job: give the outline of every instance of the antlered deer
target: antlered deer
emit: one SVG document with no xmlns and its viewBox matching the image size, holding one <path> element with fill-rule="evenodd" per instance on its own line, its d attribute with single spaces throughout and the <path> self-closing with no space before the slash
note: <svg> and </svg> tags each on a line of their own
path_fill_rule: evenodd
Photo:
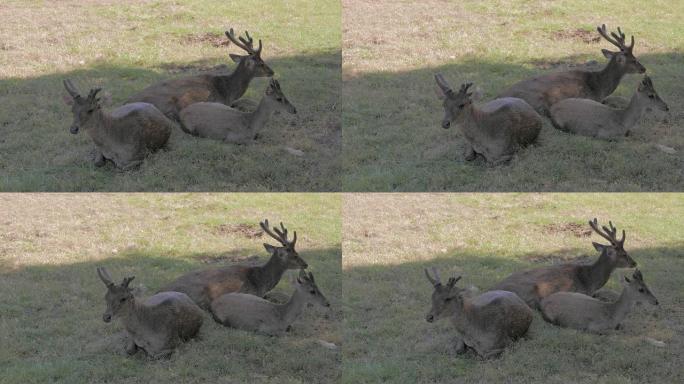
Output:
<svg viewBox="0 0 684 384">
<path fill-rule="evenodd" d="M 204 74 L 162 81 L 146 88 L 128 99 L 127 103 L 134 102 L 145 102 L 153 104 L 168 117 L 177 121 L 179 112 L 184 108 L 194 103 L 210 101 L 223 103 L 229 105 L 244 95 L 253 77 L 271 77 L 275 73 L 261 58 L 262 43 L 260 39 L 258 48 L 254 49 L 253 40 L 246 31 L 245 34 L 246 38 L 241 37 L 236 38 L 232 28 L 225 32 L 228 39 L 237 46 L 246 51 L 247 55 L 230 54 L 231 59 L 239 65 L 231 74 L 219 73 Z"/>
<path fill-rule="evenodd" d="M 467 91 L 472 83 L 463 84 L 458 92 L 454 92 L 441 74 L 436 74 L 435 79 L 444 96 L 443 106 L 445 111 L 442 127 L 448 129 L 453 121 L 458 123 L 466 141 L 465 160 L 469 161 L 475 159 L 477 154 L 483 155 L 489 163 L 496 164 L 507 162 L 519 148 L 524 147 L 536 141 L 542 126 L 542 118 L 524 100 L 512 97 L 496 99 L 479 106 L 473 104 L 472 93 Z"/>
<path fill-rule="evenodd" d="M 650 108 L 656 108 L 663 111 L 669 111 L 668 105 L 657 94 L 650 77 L 644 76 L 643 80 L 639 85 L 626 109 L 616 109 L 592 100 L 574 98 L 564 99 L 551 107 L 550 115 L 553 125 L 561 130 L 576 134 L 603 139 L 611 139 L 628 136 L 631 129 L 641 117 L 644 111 Z"/>
<path fill-rule="evenodd" d="M 317 286 L 311 272 L 307 273 L 302 269 L 297 277 L 293 282 L 296 288 L 289 301 L 284 304 L 276 304 L 257 296 L 241 293 L 230 293 L 219 297 L 211 303 L 211 312 L 216 321 L 226 326 L 276 336 L 284 334 L 303 311 L 305 305 L 309 303 L 329 307 L 329 303 Z"/>
<path fill-rule="evenodd" d="M 296 114 L 296 109 L 288 100 L 283 93 L 277 80 L 271 79 L 257 108 L 254 112 L 243 112 L 220 103 L 204 102 L 193 104 L 180 111 L 180 124 L 182 129 L 191 135 L 219 140 L 230 143 L 245 144 L 254 140 L 273 112 L 279 110 L 286 111 L 292 114 Z"/>
<path fill-rule="evenodd" d="M 437 269 L 432 268 L 433 276 L 425 268 L 425 275 L 434 288 L 432 296 L 432 307 L 426 318 L 429 323 L 441 318 L 450 318 L 460 337 L 456 346 L 457 353 L 462 353 L 469 347 L 475 350 L 477 354 L 485 358 L 493 357 L 503 352 L 506 347 L 519 338 L 525 335 L 533 319 L 532 310 L 515 293 L 499 290 L 489 291 L 472 298 L 465 294 L 465 290 L 455 286 L 460 277 L 450 278 L 446 286 L 442 285 Z"/>
<path fill-rule="evenodd" d="M 605 245 L 594 242 L 593 246 L 601 254 L 595 263 L 587 265 L 569 263 L 533 269 L 514 273 L 496 285 L 491 289 L 511 291 L 515 293 L 533 309 L 538 309 L 542 299 L 556 292 L 577 292 L 590 295 L 605 285 L 612 272 L 616 268 L 632 268 L 636 266 L 636 262 L 624 250 L 625 233 L 623 229 L 621 240 L 616 239 L 616 228 L 609 222 L 610 228 L 603 226 L 601 231 L 596 218 L 588 223 L 595 232 L 609 241 L 611 245 Z"/>
<path fill-rule="evenodd" d="M 604 56 L 609 59 L 609 63 L 601 71 L 574 70 L 552 73 L 533 77 L 519 82 L 500 93 L 498 97 L 517 97 L 523 99 L 538 112 L 548 116 L 551 106 L 566 98 L 584 98 L 599 101 L 612 94 L 625 74 L 638 73 L 644 73 L 646 70 L 633 55 L 634 37 L 632 36 L 630 45 L 625 45 L 625 34 L 618 27 L 618 34 L 612 31 L 609 36 L 605 24 L 597 28 L 599 34 L 609 42 L 620 49 L 616 52 L 602 49 Z"/>
<path fill-rule="evenodd" d="M 141 164 L 147 154 L 165 146 L 176 123 L 167 118 L 156 108 L 152 105 L 147 103 L 133 103 L 124 105 L 110 112 L 104 111 L 97 95 L 101 88 L 91 89 L 87 97 L 82 97 L 71 81 L 67 79 L 63 83 L 70 97 L 65 97 L 65 101 L 72 106 L 72 111 L 74 119 L 70 129 L 71 134 L 77 134 L 81 128 L 90 136 L 97 148 L 97 153 L 93 163 L 97 166 L 103 166 L 106 160 L 111 160 L 119 168 L 125 170 L 133 168 Z"/>
<path fill-rule="evenodd" d="M 176 291 L 185 293 L 200 307 L 208 310 L 213 300 L 227 293 L 236 292 L 253 294 L 261 297 L 275 287 L 287 269 L 305 269 L 308 265 L 295 250 L 297 236 L 295 230 L 292 241 L 288 240 L 287 229 L 280 222 L 281 230 L 274 226 L 271 232 L 267 219 L 259 225 L 265 232 L 281 243 L 283 247 L 275 247 L 269 244 L 263 243 L 266 250 L 271 256 L 266 264 L 259 266 L 252 266 L 234 265 L 218 268 L 190 272 L 178 278 L 159 291 Z"/>
<path fill-rule="evenodd" d="M 612 303 L 607 303 L 580 293 L 568 292 L 559 292 L 545 298 L 541 303 L 541 309 L 543 317 L 547 322 L 564 327 L 593 332 L 600 332 L 615 329 L 620 329 L 623 321 L 632 308 L 635 302 L 648 302 L 653 305 L 658 305 L 658 301 L 646 285 L 640 271 L 636 269 L 631 280 L 624 276 L 624 287 L 622 293 L 617 301 Z"/>
<path fill-rule="evenodd" d="M 140 301 L 136 300 L 129 285 L 135 277 L 126 277 L 120 285 L 115 285 L 106 268 L 97 268 L 98 275 L 108 289 L 105 298 L 107 308 L 103 315 L 103 321 L 109 323 L 113 317 L 119 317 L 125 326 L 128 337 L 126 351 L 130 355 L 135 354 L 140 348 L 153 358 L 168 357 L 180 343 L 196 337 L 203 322 L 203 315 L 201 309 L 195 305 L 187 295 L 177 292 L 162 292 Z"/>
</svg>

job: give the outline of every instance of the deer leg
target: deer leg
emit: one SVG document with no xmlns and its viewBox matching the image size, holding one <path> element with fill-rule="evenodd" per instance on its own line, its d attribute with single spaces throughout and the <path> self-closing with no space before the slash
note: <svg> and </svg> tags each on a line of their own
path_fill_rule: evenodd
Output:
<svg viewBox="0 0 684 384">
<path fill-rule="evenodd" d="M 104 166 L 106 164 L 106 160 L 104 156 L 101 152 L 97 151 L 98 152 L 94 153 L 93 162 L 94 166 L 99 168 L 100 167 Z"/>
<path fill-rule="evenodd" d="M 122 172 L 123 171 L 126 171 L 137 168 L 142 164 L 142 160 L 134 160 L 121 167 Z"/>
<path fill-rule="evenodd" d="M 129 337 L 127 341 L 125 350 L 128 355 L 133 355 L 138 351 L 138 347 L 135 343 L 134 339 L 133 338 L 129 336 Z"/>
<path fill-rule="evenodd" d="M 462 338 L 458 337 L 454 340 L 455 353 L 458 355 L 466 353 L 467 349 L 467 347 Z"/>
<path fill-rule="evenodd" d="M 477 155 L 472 146 L 468 143 L 465 144 L 464 153 L 464 159 L 467 161 L 471 161 L 475 160 Z"/>
<path fill-rule="evenodd" d="M 498 166 L 506 164 L 512 159 L 513 155 L 503 155 L 496 159 L 488 163 L 492 166 Z"/>
</svg>

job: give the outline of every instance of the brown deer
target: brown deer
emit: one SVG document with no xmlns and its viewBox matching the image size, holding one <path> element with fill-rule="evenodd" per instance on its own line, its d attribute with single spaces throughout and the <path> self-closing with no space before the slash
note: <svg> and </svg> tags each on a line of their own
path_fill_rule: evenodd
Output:
<svg viewBox="0 0 684 384">
<path fill-rule="evenodd" d="M 616 52 L 603 49 L 602 52 L 609 61 L 605 68 L 599 71 L 582 70 L 580 69 L 546 74 L 533 77 L 519 82 L 500 93 L 498 97 L 517 97 L 523 99 L 538 112 L 548 116 L 550 107 L 563 99 L 572 98 L 584 98 L 599 101 L 612 94 L 619 84 L 621 79 L 625 74 L 638 73 L 644 73 L 646 70 L 633 55 L 634 37 L 632 36 L 630 45 L 626 45 L 624 33 L 618 27 L 618 33 L 612 32 L 608 35 L 605 24 L 597 28 L 600 35 L 609 42 L 620 49 Z"/>
<path fill-rule="evenodd" d="M 280 280 L 284 272 L 288 269 L 305 269 L 308 265 L 295 250 L 297 236 L 295 231 L 292 240 L 288 240 L 288 230 L 280 223 L 281 230 L 274 226 L 272 232 L 267 219 L 259 224 L 265 232 L 281 243 L 283 247 L 277 247 L 264 243 L 264 247 L 271 256 L 266 264 L 259 266 L 234 265 L 190 272 L 178 278 L 159 291 L 176 291 L 185 293 L 201 308 L 208 310 L 213 300 L 227 293 L 236 292 L 253 294 L 261 297 L 274 288 Z"/>
<path fill-rule="evenodd" d="M 515 293 L 533 309 L 538 309 L 542 299 L 556 292 L 576 292 L 590 295 L 605 285 L 615 268 L 632 268 L 636 266 L 636 262 L 630 257 L 624 249 L 625 233 L 623 229 L 621 240 L 616 239 L 616 228 L 609 221 L 609 227 L 603 226 L 603 231 L 599 228 L 596 217 L 588 223 L 595 232 L 609 241 L 611 245 L 605 245 L 594 242 L 592 243 L 600 255 L 595 263 L 588 265 L 568 263 L 533 269 L 514 273 L 496 285 L 491 289 L 511 291 Z"/>
<path fill-rule="evenodd" d="M 139 349 L 144 350 L 152 358 L 168 357 L 179 344 L 197 336 L 203 321 L 203 314 L 200 308 L 196 306 L 187 295 L 177 292 L 161 292 L 143 300 L 136 300 L 129 285 L 135 277 L 126 277 L 120 285 L 115 285 L 107 270 L 103 267 L 97 268 L 98 275 L 108 289 L 105 298 L 107 306 L 103 316 L 103 321 L 109 323 L 115 317 L 120 318 L 124 325 L 128 336 L 126 351 L 129 355 L 135 354 Z"/>
<path fill-rule="evenodd" d="M 220 103 L 202 102 L 193 104 L 183 109 L 180 113 L 180 126 L 185 132 L 195 136 L 209 138 L 235 144 L 246 144 L 255 140 L 273 112 L 281 110 L 296 115 L 296 109 L 288 100 L 283 93 L 277 80 L 271 79 L 257 108 L 254 112 L 243 112 Z"/>
<path fill-rule="evenodd" d="M 575 134 L 603 139 L 613 139 L 628 136 L 632 127 L 636 124 L 646 110 L 650 108 L 656 108 L 662 111 L 669 111 L 668 105 L 657 94 L 650 77 L 644 76 L 643 80 L 639 85 L 626 109 L 617 109 L 589 99 L 569 98 L 561 101 L 551 107 L 550 115 L 553 125 L 558 129 Z"/>
<path fill-rule="evenodd" d="M 193 103 L 211 101 L 229 105 L 244 95 L 253 77 L 271 77 L 275 73 L 261 58 L 262 43 L 260 39 L 258 48 L 253 48 L 253 39 L 245 32 L 246 39 L 241 36 L 237 39 L 232 28 L 225 32 L 228 39 L 237 46 L 247 52 L 247 55 L 230 54 L 231 59 L 238 64 L 236 69 L 230 74 L 220 73 L 203 74 L 162 81 L 148 87 L 129 98 L 127 102 L 146 102 L 154 105 L 167 116 L 178 122 L 178 114 L 184 108 Z"/>
<path fill-rule="evenodd" d="M 66 79 L 64 85 L 70 97 L 65 96 L 65 101 L 71 106 L 74 119 L 70 129 L 71 134 L 77 134 L 82 128 L 90 137 L 98 149 L 94 161 L 95 166 L 103 166 L 106 160 L 110 160 L 120 169 L 127 170 L 139 166 L 149 152 L 153 152 L 165 146 L 176 123 L 168 119 L 156 108 L 152 105 L 147 103 L 134 103 L 123 105 L 110 112 L 103 110 L 100 99 L 97 95 L 101 88 L 91 89 L 87 97 L 83 97 L 71 81 Z"/>
<path fill-rule="evenodd" d="M 543 299 L 541 303 L 541 309 L 543 317 L 547 322 L 564 327 L 599 333 L 614 329 L 621 329 L 623 321 L 632 308 L 635 302 L 648 302 L 653 305 L 658 305 L 658 301 L 645 284 L 641 273 L 637 268 L 631 280 L 625 276 L 624 281 L 625 286 L 618 300 L 612 303 L 607 303 L 580 293 L 570 292 L 558 292 Z"/>
<path fill-rule="evenodd" d="M 226 326 L 274 336 L 279 336 L 284 334 L 301 314 L 306 304 L 317 304 L 324 307 L 330 307 L 329 303 L 317 286 L 311 271 L 307 274 L 302 268 L 297 278 L 292 280 L 296 289 L 287 303 L 283 304 L 276 304 L 257 296 L 241 293 L 229 293 L 221 296 L 211 303 L 211 313 L 216 321 Z"/>
<path fill-rule="evenodd" d="M 441 74 L 436 74 L 435 79 L 444 96 L 443 106 L 445 111 L 442 127 L 448 130 L 452 121 L 457 122 L 466 141 L 464 156 L 467 161 L 474 160 L 479 153 L 491 164 L 497 164 L 504 163 L 510 160 L 516 151 L 536 141 L 542 126 L 542 118 L 524 100 L 511 97 L 496 99 L 479 106 L 473 105 L 472 92 L 467 91 L 473 83 L 463 84 L 458 92 L 454 92 Z"/>
<path fill-rule="evenodd" d="M 525 335 L 533 319 L 532 310 L 515 293 L 499 290 L 489 291 L 474 297 L 464 294 L 465 290 L 454 286 L 461 277 L 450 278 L 446 286 L 442 285 L 437 269 L 432 268 L 434 278 L 425 268 L 425 275 L 434 288 L 432 295 L 432 308 L 425 318 L 429 323 L 441 318 L 450 318 L 459 335 L 456 345 L 456 353 L 464 353 L 467 347 L 474 349 L 476 353 L 484 358 L 494 357 L 502 353 L 506 347 L 516 340 Z"/>
</svg>

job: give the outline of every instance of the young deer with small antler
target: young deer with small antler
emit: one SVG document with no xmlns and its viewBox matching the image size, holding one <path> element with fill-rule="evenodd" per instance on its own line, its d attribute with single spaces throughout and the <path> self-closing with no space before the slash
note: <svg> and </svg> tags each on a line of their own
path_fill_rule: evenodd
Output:
<svg viewBox="0 0 684 384">
<path fill-rule="evenodd" d="M 277 247 L 264 243 L 264 247 L 271 256 L 266 264 L 259 266 L 234 265 L 218 268 L 190 272 L 178 278 L 159 291 L 176 291 L 185 293 L 198 305 L 204 309 L 209 309 L 213 300 L 227 293 L 235 292 L 248 293 L 261 297 L 274 288 L 280 280 L 284 272 L 288 269 L 305 269 L 308 265 L 295 250 L 297 235 L 295 230 L 292 240 L 288 240 L 288 230 L 280 223 L 281 230 L 274 226 L 272 231 L 269 227 L 268 219 L 259 224 L 263 231 L 282 244 L 282 247 Z"/>
<path fill-rule="evenodd" d="M 276 336 L 284 334 L 303 311 L 305 305 L 309 303 L 329 307 L 329 303 L 317 286 L 312 273 L 308 273 L 301 269 L 298 278 L 292 280 L 296 289 L 287 303 L 283 304 L 276 304 L 255 295 L 240 293 L 229 293 L 221 296 L 211 303 L 211 313 L 216 321 L 226 326 Z"/>
<path fill-rule="evenodd" d="M 625 231 L 622 231 L 622 236 L 619 241 L 616 236 L 617 230 L 609 221 L 609 227 L 603 226 L 602 232 L 595 217 L 589 224 L 595 232 L 609 241 L 611 245 L 605 245 L 594 242 L 593 246 L 601 254 L 595 263 L 587 265 L 568 263 L 533 269 L 514 273 L 496 285 L 491 289 L 511 291 L 515 293 L 533 309 L 538 309 L 542 299 L 556 292 L 576 292 L 590 295 L 605 285 L 615 268 L 632 268 L 636 266 L 636 262 L 630 257 L 624 249 Z"/>
<path fill-rule="evenodd" d="M 246 39 L 241 36 L 237 38 L 232 28 L 224 33 L 233 44 L 247 52 L 247 55 L 230 54 L 231 59 L 239 65 L 231 74 L 219 73 L 204 74 L 163 81 L 148 87 L 128 99 L 127 103 L 134 102 L 146 102 L 154 105 L 167 116 L 175 121 L 179 119 L 178 113 L 184 108 L 194 103 L 210 101 L 229 105 L 244 95 L 253 77 L 272 77 L 274 72 L 261 58 L 262 43 L 260 39 L 258 48 L 253 48 L 253 39 L 245 32 Z"/>
<path fill-rule="evenodd" d="M 180 126 L 185 132 L 195 136 L 203 137 L 238 144 L 246 144 L 254 140 L 266 123 L 273 112 L 281 110 L 296 115 L 296 109 L 288 100 L 283 93 L 277 80 L 271 79 L 257 108 L 254 112 L 243 112 L 219 103 L 204 102 L 192 104 L 180 112 Z"/>
<path fill-rule="evenodd" d="M 433 277 L 425 268 L 425 275 L 434 288 L 432 295 L 432 308 L 425 318 L 429 323 L 441 318 L 450 318 L 459 335 L 456 345 L 456 353 L 464 353 L 467 346 L 473 349 L 484 358 L 494 357 L 503 352 L 506 347 L 516 340 L 525 335 L 533 319 L 532 310 L 515 293 L 499 290 L 489 291 L 472 298 L 465 294 L 466 289 L 455 287 L 456 282 L 462 277 L 450 278 L 446 286 L 442 285 L 437 269 L 432 267 Z"/>
<path fill-rule="evenodd" d="M 203 315 L 201 310 L 187 295 L 177 292 L 161 292 L 143 300 L 136 300 L 129 285 L 135 277 L 126 277 L 120 285 L 116 285 L 104 267 L 99 267 L 96 272 L 107 288 L 105 299 L 107 307 L 103 315 L 103 321 L 109 323 L 114 316 L 120 318 L 124 325 L 128 336 L 126 351 L 129 355 L 135 354 L 140 348 L 153 358 L 168 357 L 179 344 L 197 336 L 203 321 Z"/>
<path fill-rule="evenodd" d="M 588 99 L 571 98 L 562 100 L 552 106 L 550 115 L 553 125 L 558 129 L 575 134 L 603 139 L 611 139 L 628 136 L 631 128 L 638 122 L 644 111 L 650 108 L 656 108 L 662 111 L 669 111 L 668 105 L 657 94 L 650 77 L 644 76 L 643 80 L 639 85 L 626 109 L 616 109 L 595 101 Z"/>
<path fill-rule="evenodd" d="M 619 28 L 617 33 L 611 32 L 609 36 L 605 24 L 596 28 L 600 35 L 609 42 L 617 47 L 619 51 L 615 52 L 603 49 L 602 52 L 609 62 L 601 71 L 574 70 L 552 73 L 533 77 L 519 82 L 500 93 L 498 97 L 517 97 L 523 99 L 539 113 L 545 115 L 549 114 L 551 106 L 564 99 L 571 98 L 583 98 L 600 101 L 614 92 L 625 74 L 638 73 L 644 73 L 646 70 L 633 55 L 634 37 L 632 36 L 630 45 L 625 45 L 625 36 Z"/>
<path fill-rule="evenodd" d="M 63 83 L 70 97 L 65 96 L 65 100 L 72 108 L 74 119 L 70 129 L 71 134 L 77 134 L 81 128 L 90 136 L 97 148 L 97 153 L 93 163 L 97 166 L 103 166 L 106 160 L 111 160 L 119 168 L 125 170 L 133 168 L 141 164 L 147 153 L 153 152 L 166 145 L 172 130 L 177 125 L 167 118 L 156 108 L 152 105 L 147 103 L 135 103 L 127 104 L 109 112 L 103 110 L 97 94 L 102 89 L 96 88 L 91 90 L 87 97 L 82 97 L 74 84 L 68 79 Z"/>
<path fill-rule="evenodd" d="M 648 302 L 653 305 L 658 305 L 658 301 L 646 285 L 640 271 L 636 269 L 631 280 L 625 276 L 623 290 L 618 300 L 612 303 L 607 303 L 580 293 L 566 292 L 559 292 L 545 298 L 541 303 L 541 309 L 543 317 L 547 322 L 564 327 L 600 333 L 607 330 L 620 329 L 623 321 L 632 308 L 635 302 Z"/>
<path fill-rule="evenodd" d="M 516 98 L 506 98 L 496 99 L 479 106 L 473 105 L 472 92 L 468 91 L 472 83 L 463 84 L 458 92 L 454 92 L 441 74 L 436 74 L 435 79 L 444 96 L 443 106 L 445 111 L 442 127 L 448 130 L 452 121 L 458 123 L 466 141 L 465 160 L 469 161 L 475 159 L 477 154 L 484 156 L 488 163 L 495 164 L 507 162 L 517 150 L 536 141 L 542 125 L 542 118 L 524 100 Z"/>
</svg>

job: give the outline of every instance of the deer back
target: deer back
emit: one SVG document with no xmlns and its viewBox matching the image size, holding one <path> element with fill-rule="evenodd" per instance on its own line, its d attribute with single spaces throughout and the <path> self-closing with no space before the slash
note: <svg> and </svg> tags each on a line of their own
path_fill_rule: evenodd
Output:
<svg viewBox="0 0 684 384">
<path fill-rule="evenodd" d="M 179 277 L 175 280 L 162 288 L 159 292 L 168 291 L 175 291 L 184 293 L 201 308 L 208 309 L 212 300 L 228 292 L 237 292 L 247 280 L 247 275 L 250 267 L 236 265 L 189 272 Z"/>
</svg>

